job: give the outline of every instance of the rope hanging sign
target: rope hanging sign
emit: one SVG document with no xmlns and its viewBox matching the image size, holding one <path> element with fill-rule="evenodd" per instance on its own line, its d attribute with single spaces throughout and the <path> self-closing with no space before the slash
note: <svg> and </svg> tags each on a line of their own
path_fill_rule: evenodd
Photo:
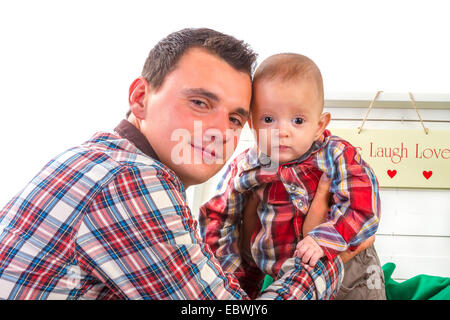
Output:
<svg viewBox="0 0 450 320">
<path fill-rule="evenodd" d="M 375 96 L 372 100 L 369 106 L 366 114 L 364 118 L 360 127 L 358 127 L 358 134 L 360 134 L 367 119 L 370 111 L 372 108 L 375 102 L 379 96 L 383 91 L 378 91 Z M 429 130 L 430 129 L 426 128 L 421 117 L 416 105 L 416 103 L 413 96 L 411 92 L 408 92 L 411 102 L 418 116 L 424 130 L 425 134 L 428 134 Z"/>
<path fill-rule="evenodd" d="M 427 128 L 419 112 L 413 96 L 409 91 L 409 97 L 421 123 L 423 130 L 382 129 L 363 128 L 371 109 L 383 91 L 378 91 L 370 104 L 361 124 L 357 129 L 351 128 L 346 129 L 338 128 L 331 128 L 332 133 L 345 139 L 357 147 L 362 157 L 374 170 L 381 187 L 422 188 L 431 188 L 450 189 L 450 130 L 431 130 Z"/>
</svg>

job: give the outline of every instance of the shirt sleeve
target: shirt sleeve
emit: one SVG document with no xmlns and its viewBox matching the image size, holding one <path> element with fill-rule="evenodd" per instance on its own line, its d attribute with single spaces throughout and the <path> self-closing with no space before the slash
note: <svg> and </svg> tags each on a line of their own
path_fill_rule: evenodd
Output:
<svg viewBox="0 0 450 320">
<path fill-rule="evenodd" d="M 343 150 L 334 160 L 333 168 L 330 172 L 332 181 L 330 191 L 333 195 L 333 204 L 329 213 L 328 221 L 318 226 L 309 232 L 309 233 L 323 249 L 328 258 L 333 259 L 339 253 L 348 249 L 353 250 L 362 242 L 376 233 L 378 227 L 380 214 L 380 200 L 379 195 L 378 182 L 374 173 L 370 166 L 363 161 L 355 148 L 347 145 Z"/>
<path fill-rule="evenodd" d="M 343 263 L 339 256 L 337 256 L 331 260 L 327 259 L 322 259 L 318 261 L 314 269 L 307 267 L 302 263 L 300 258 L 294 258 L 287 259 L 283 265 L 277 278 L 260 296 L 261 299 L 286 300 L 296 299 L 305 300 L 326 300 L 334 298 L 340 287 L 344 274 Z"/>
<path fill-rule="evenodd" d="M 229 274 L 225 274 L 210 250 L 200 239 L 197 229 L 197 223 L 193 218 L 182 193 L 182 184 L 166 172 L 152 167 L 126 167 L 111 181 L 106 185 L 93 201 L 79 229 L 77 240 L 80 263 L 86 273 L 91 274 L 103 283 L 121 299 L 240 299 L 247 298 L 245 293 L 240 288 L 237 280 Z"/>
<path fill-rule="evenodd" d="M 80 225 L 76 239 L 77 261 L 83 272 L 89 275 L 93 283 L 101 283 L 121 299 L 249 299 L 233 274 L 224 272 L 208 246 L 201 241 L 196 222 L 193 218 L 182 194 L 182 187 L 179 182 L 164 171 L 147 166 L 143 168 L 137 167 L 125 167 L 98 193 L 86 210 L 86 214 Z M 309 295 L 305 291 L 321 292 L 317 283 L 330 283 L 325 287 L 334 290 L 341 282 L 341 272 L 321 272 L 316 278 L 300 266 L 287 266 L 285 274 L 277 281 L 278 287 L 269 288 L 266 294 L 261 298 L 280 299 L 304 299 L 319 298 L 321 294 Z M 340 261 L 334 261 L 324 268 L 338 271 L 342 266 Z"/>
</svg>

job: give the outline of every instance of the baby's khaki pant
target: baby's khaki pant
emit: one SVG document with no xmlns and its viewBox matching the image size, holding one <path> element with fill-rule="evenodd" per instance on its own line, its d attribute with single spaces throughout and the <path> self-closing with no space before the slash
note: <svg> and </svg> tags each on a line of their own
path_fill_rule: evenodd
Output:
<svg viewBox="0 0 450 320">
<path fill-rule="evenodd" d="M 344 278 L 340 288 L 335 298 L 337 300 L 386 300 L 385 289 L 384 276 L 378 256 L 373 245 L 372 246 L 363 251 L 358 254 L 344 265 Z"/>
</svg>

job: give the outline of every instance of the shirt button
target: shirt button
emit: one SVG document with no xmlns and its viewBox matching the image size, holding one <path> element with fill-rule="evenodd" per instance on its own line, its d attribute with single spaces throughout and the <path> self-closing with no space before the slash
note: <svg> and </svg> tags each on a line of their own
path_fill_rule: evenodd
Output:
<svg viewBox="0 0 450 320">
<path fill-rule="evenodd" d="M 304 204 L 302 201 L 299 201 L 299 204 L 302 208 Z"/>
<path fill-rule="evenodd" d="M 265 155 L 263 155 L 260 157 L 260 161 L 262 165 L 269 165 L 271 161 L 269 157 Z"/>
<path fill-rule="evenodd" d="M 293 192 L 297 190 L 296 186 L 292 185 L 291 185 L 289 189 L 291 189 L 289 190 Z"/>
</svg>

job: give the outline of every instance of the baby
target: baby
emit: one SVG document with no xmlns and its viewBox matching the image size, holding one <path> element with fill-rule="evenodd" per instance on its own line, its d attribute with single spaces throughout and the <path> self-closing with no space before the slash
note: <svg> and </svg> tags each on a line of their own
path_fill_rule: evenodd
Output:
<svg viewBox="0 0 450 320">
<path fill-rule="evenodd" d="M 341 252 L 354 250 L 377 231 L 380 214 L 380 204 L 378 184 L 374 172 L 350 143 L 330 133 L 326 128 L 330 121 L 330 113 L 323 113 L 324 101 L 323 80 L 319 69 L 312 60 L 302 55 L 289 53 L 271 56 L 258 67 L 254 76 L 250 126 L 255 132 L 257 144 L 235 158 L 228 167 L 219 185 L 217 194 L 201 207 L 199 220 L 202 236 L 222 265 L 225 271 L 234 273 L 250 296 L 257 296 L 265 274 L 276 278 L 284 261 L 294 255 L 301 258 L 302 262 L 313 267 L 323 259 L 333 259 Z M 344 265 L 344 280 L 335 299 L 385 299 L 383 272 L 375 249 L 372 244 Z M 330 191 L 333 195 L 331 207 L 326 218 L 308 212 L 322 174 L 331 180 Z M 254 217 L 244 217 L 243 212 L 253 193 L 260 199 Z"/>
</svg>

